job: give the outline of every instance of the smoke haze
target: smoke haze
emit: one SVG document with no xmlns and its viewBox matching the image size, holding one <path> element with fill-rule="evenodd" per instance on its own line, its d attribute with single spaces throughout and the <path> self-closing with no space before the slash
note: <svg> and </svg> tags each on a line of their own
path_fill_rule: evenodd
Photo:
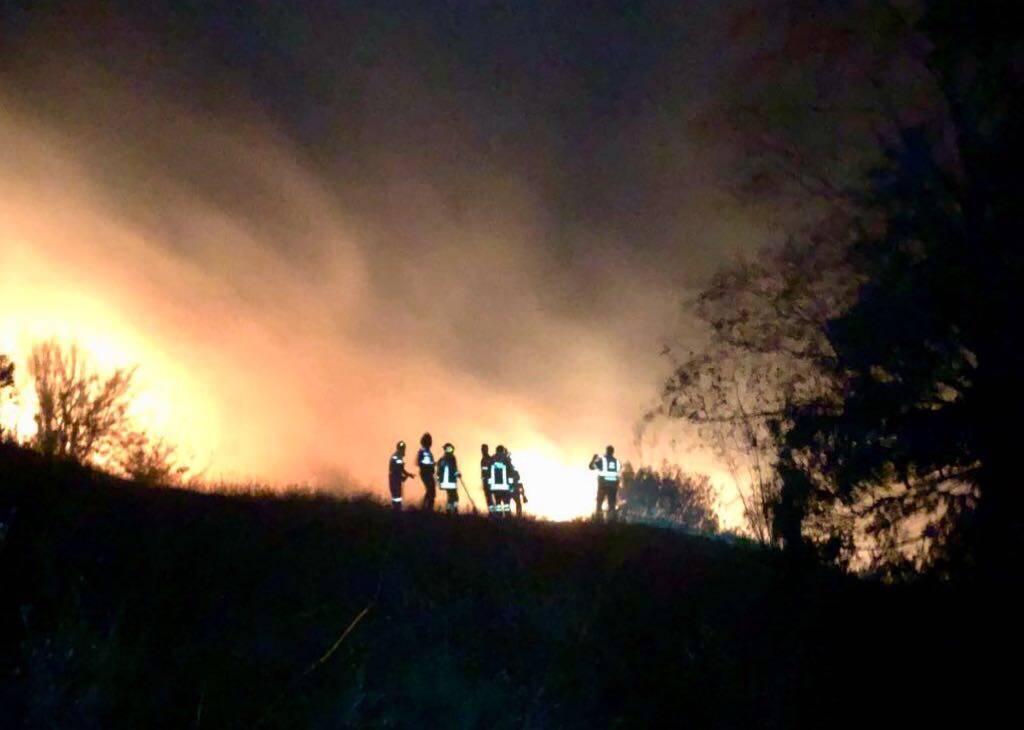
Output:
<svg viewBox="0 0 1024 730">
<path fill-rule="evenodd" d="M 608 442 L 636 460 L 632 429 L 665 374 L 660 345 L 687 332 L 679 304 L 714 267 L 763 237 L 720 189 L 715 148 L 694 137 L 689 124 L 713 77 L 718 10 L 654 8 L 652 25 L 558 15 L 536 7 L 517 15 L 467 10 L 432 13 L 410 5 L 397 25 L 371 10 L 312 3 L 285 10 L 258 5 L 245 12 L 224 7 L 54 11 L 11 15 L 0 56 L 0 349 L 22 360 L 32 342 L 54 335 L 79 342 L 104 365 L 140 364 L 139 420 L 178 444 L 191 462 L 211 475 L 331 483 L 341 478 L 382 491 L 385 461 L 396 439 L 414 443 L 425 429 L 455 445 L 469 475 L 481 442 L 505 443 L 539 469 L 582 465 Z M 538 510 L 560 517 L 572 511 L 541 495 Z"/>
</svg>

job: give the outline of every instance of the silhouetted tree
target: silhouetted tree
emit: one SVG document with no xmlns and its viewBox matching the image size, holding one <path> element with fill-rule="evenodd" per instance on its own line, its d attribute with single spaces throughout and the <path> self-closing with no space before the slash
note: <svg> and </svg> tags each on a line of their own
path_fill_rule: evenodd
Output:
<svg viewBox="0 0 1024 730">
<path fill-rule="evenodd" d="M 660 405 L 649 417 L 665 416 L 693 425 L 700 440 L 733 475 L 750 532 L 762 542 L 782 544 L 785 520 L 777 520 L 782 480 L 776 461 L 794 407 L 832 403 L 837 398 L 832 346 L 824 332 L 824 323 L 850 305 L 863 278 L 849 252 L 864 230 L 877 224 L 862 205 L 860 184 L 883 156 L 880 141 L 895 138 L 902 122 L 893 109 L 894 97 L 925 109 L 930 101 L 911 70 L 914 52 L 900 15 L 872 0 L 841 4 L 824 4 L 807 0 L 770 0 L 739 5 L 730 27 L 731 83 L 698 119 L 708 132 L 708 142 L 726 145 L 738 161 L 731 170 L 734 191 L 788 231 L 782 244 L 769 242 L 755 257 L 723 268 L 691 304 L 690 311 L 704 326 L 706 339 L 700 347 L 673 358 L 673 373 L 664 386 Z M 820 542 L 851 542 L 852 515 L 820 508 L 814 520 L 798 520 Z"/>
<path fill-rule="evenodd" d="M 14 382 L 15 366 L 8 356 L 0 354 L 0 407 L 2 407 L 5 400 L 9 398 L 9 394 L 14 390 Z M 7 440 L 8 436 L 3 426 L 3 422 L 0 422 L 0 441 Z"/>
<path fill-rule="evenodd" d="M 685 472 L 679 467 L 664 463 L 660 469 L 645 466 L 635 470 L 628 462 L 623 469 L 622 496 L 624 503 L 620 510 L 621 516 L 628 520 L 664 522 L 693 531 L 711 534 L 719 531 L 719 520 L 714 508 L 715 491 L 708 476 L 703 474 L 692 474 Z"/>
<path fill-rule="evenodd" d="M 924 560 L 949 567 L 1019 565 L 1024 508 L 1018 475 L 1017 434 L 1002 422 L 1020 413 L 1024 398 L 1018 381 L 1024 364 L 1024 348 L 1015 334 L 1024 305 L 1024 256 L 1020 250 L 1022 197 L 1019 179 L 1024 150 L 1016 131 L 1024 124 L 1022 44 L 999 3 L 977 5 L 950 0 L 925 4 L 924 12 L 908 25 L 926 50 L 921 59 L 943 104 L 914 123 L 904 123 L 860 196 L 865 218 L 882 225 L 864 226 L 854 252 L 855 266 L 867 278 L 851 308 L 829 320 L 824 330 L 835 356 L 827 365 L 842 388 L 839 402 L 797 405 L 791 408 L 780 461 L 784 482 L 776 528 L 797 543 L 806 516 L 835 501 L 867 521 L 876 560 L 908 553 L 899 549 L 908 544 Z"/>
<path fill-rule="evenodd" d="M 179 484 L 189 468 L 178 463 L 176 447 L 162 439 L 155 439 L 142 431 L 129 431 L 120 440 L 114 452 L 112 460 L 114 465 L 130 479 L 149 486 Z"/>
<path fill-rule="evenodd" d="M 38 403 L 36 417 L 37 430 L 33 445 L 46 456 L 72 459 L 84 463 L 92 461 L 99 457 L 108 457 L 129 431 L 127 412 L 130 402 L 134 368 L 118 368 L 104 378 L 95 371 L 82 351 L 74 344 L 66 349 L 54 340 L 35 345 L 30 353 L 28 371 L 33 380 Z"/>
<path fill-rule="evenodd" d="M 875 0 L 829 4 L 804 0 L 753 3 L 734 25 L 738 45 L 750 48 L 732 90 L 710 117 L 732 120 L 732 143 L 744 152 L 739 186 L 750 199 L 773 203 L 773 216 L 785 218 L 780 208 L 802 210 L 788 220 L 797 250 L 816 251 L 815 235 L 835 254 L 823 273 L 809 257 L 797 277 L 823 285 L 828 297 L 810 316 L 777 305 L 776 294 L 741 265 L 725 272 L 709 288 L 725 311 L 702 317 L 713 332 L 705 349 L 681 362 L 665 393 L 664 411 L 697 423 L 725 423 L 714 437 L 741 455 L 760 445 L 778 452 L 757 462 L 768 478 L 752 476 L 753 484 L 768 485 L 769 534 L 795 552 L 848 561 L 857 548 L 876 566 L 943 561 L 980 547 L 989 561 L 1018 549 L 1021 490 L 1013 488 L 1015 433 L 999 425 L 1001 414 L 1019 414 L 1021 348 L 1014 336 L 1022 286 L 1019 233 L 1021 146 L 1011 131 L 1021 124 L 1021 42 L 1006 21 L 1005 3 L 977 8 L 961 0 L 897 3 Z M 785 322 L 802 321 L 809 346 L 791 353 L 793 337 L 775 335 Z M 793 389 L 808 372 L 815 388 Z"/>
<path fill-rule="evenodd" d="M 14 379 L 15 365 L 7 355 L 0 354 L 0 392 L 14 386 Z"/>
<path fill-rule="evenodd" d="M 822 365 L 833 355 L 822 325 L 851 300 L 858 279 L 846 263 L 847 246 L 835 236 L 820 234 L 774 249 L 765 249 L 754 258 L 720 270 L 690 306 L 690 310 L 705 326 L 706 339 L 701 347 L 673 360 L 673 373 L 665 382 L 659 407 L 647 417 L 663 416 L 693 425 L 699 438 L 731 472 L 743 505 L 745 518 L 754 537 L 765 543 L 779 542 L 773 517 L 781 483 L 775 464 L 782 432 L 778 424 L 793 406 L 830 399 L 835 387 L 831 373 Z"/>
</svg>

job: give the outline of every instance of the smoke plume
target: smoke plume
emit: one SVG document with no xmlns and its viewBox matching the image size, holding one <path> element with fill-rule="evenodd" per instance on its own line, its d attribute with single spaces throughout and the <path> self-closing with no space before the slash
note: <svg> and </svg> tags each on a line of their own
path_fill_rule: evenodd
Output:
<svg viewBox="0 0 1024 730">
<path fill-rule="evenodd" d="M 172 30 L 128 13 L 24 18 L 20 38 L 4 52 L 0 95 L 0 349 L 22 359 L 32 342 L 52 336 L 80 342 L 104 366 L 139 363 L 138 419 L 177 444 L 193 466 L 213 476 L 354 484 L 382 491 L 388 453 L 399 438 L 414 444 L 424 430 L 453 443 L 473 486 L 479 443 L 504 444 L 534 467 L 538 509 L 558 517 L 588 510 L 586 461 L 609 442 L 634 461 L 633 428 L 665 373 L 659 345 L 687 330 L 678 313 L 681 300 L 714 266 L 756 236 L 717 185 L 716 160 L 687 134 L 687 100 L 697 105 L 706 80 L 701 42 L 650 63 L 642 84 L 623 70 L 621 109 L 602 107 L 610 93 L 572 63 L 572 47 L 537 77 L 538 48 L 496 48 L 498 62 L 481 65 L 459 53 L 491 59 L 474 42 L 444 44 L 431 24 L 391 31 L 365 16 L 359 30 L 311 5 L 273 20 L 299 23 L 303 42 L 287 41 L 278 24 L 260 49 L 224 62 L 235 36 L 213 26 Z M 665 86 L 681 68 L 691 72 L 676 87 Z M 575 480 L 572 490 L 555 496 L 561 479 Z M 319 22 L 339 34 L 333 44 Z"/>
</svg>

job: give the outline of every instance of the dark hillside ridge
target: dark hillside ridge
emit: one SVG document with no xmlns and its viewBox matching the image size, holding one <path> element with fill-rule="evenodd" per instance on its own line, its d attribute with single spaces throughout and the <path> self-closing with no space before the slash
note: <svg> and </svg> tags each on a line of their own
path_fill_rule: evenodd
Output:
<svg viewBox="0 0 1024 730">
<path fill-rule="evenodd" d="M 226 496 L 138 486 L 70 464 L 51 464 L 23 449 L 0 445 L 0 521 L 10 525 L 0 555 L 0 694 L 0 727 L 396 727 L 582 728 L 676 726 L 738 728 L 844 727 L 982 719 L 995 706 L 976 693 L 987 688 L 985 657 L 1001 633 L 970 622 L 977 598 L 940 585 L 888 587 L 833 573 L 799 574 L 786 570 L 778 553 L 640 526 L 489 522 L 485 519 L 409 513 L 397 517 L 376 503 L 305 496 Z M 370 610 L 326 661 L 302 677 L 372 601 Z"/>
</svg>

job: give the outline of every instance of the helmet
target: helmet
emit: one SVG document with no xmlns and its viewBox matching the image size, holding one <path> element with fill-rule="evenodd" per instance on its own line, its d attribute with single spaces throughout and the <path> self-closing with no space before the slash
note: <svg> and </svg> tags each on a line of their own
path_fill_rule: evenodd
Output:
<svg viewBox="0 0 1024 730">
<path fill-rule="evenodd" d="M 424 433 L 420 440 L 421 445 L 425 448 L 429 448 L 432 444 L 432 437 L 429 432 Z"/>
<path fill-rule="evenodd" d="M 406 448 L 406 444 L 404 441 L 401 441 L 397 442 L 396 447 L 397 450 L 401 450 Z"/>
<path fill-rule="evenodd" d="M 454 446 L 450 443 L 445 443 L 443 449 L 445 453 L 453 453 L 454 451 Z"/>
<path fill-rule="evenodd" d="M 503 455 L 505 455 L 507 452 L 506 448 L 502 445 L 498 445 L 496 449 L 496 454 Z"/>
<path fill-rule="evenodd" d="M 606 448 L 606 452 L 609 456 L 613 455 L 615 450 L 613 446 L 609 444 Z"/>
</svg>

